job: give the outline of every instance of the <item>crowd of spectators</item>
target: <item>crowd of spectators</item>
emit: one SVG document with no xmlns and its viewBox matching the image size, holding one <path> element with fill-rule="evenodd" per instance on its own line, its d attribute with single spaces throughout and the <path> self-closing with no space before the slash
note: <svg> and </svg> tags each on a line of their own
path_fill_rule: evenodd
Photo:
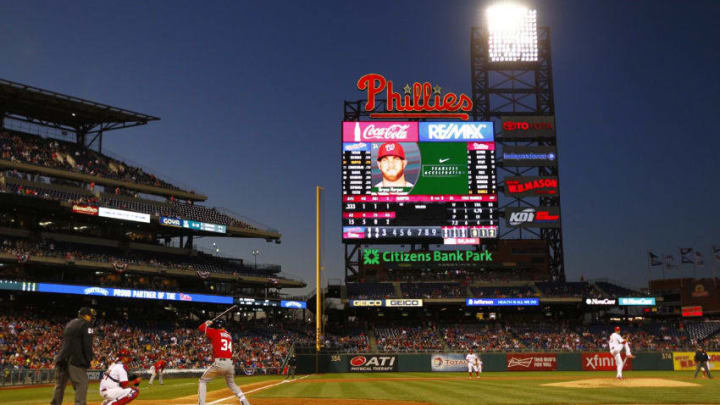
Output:
<svg viewBox="0 0 720 405">
<path fill-rule="evenodd" d="M 423 298 L 427 299 L 432 298 L 462 298 L 467 297 L 468 293 L 466 284 L 456 283 L 429 283 L 400 283 L 403 298 Z"/>
<path fill-rule="evenodd" d="M 481 287 L 475 286 L 471 287 L 472 296 L 476 298 L 488 297 L 499 298 L 514 297 L 518 298 L 529 297 L 534 297 L 538 295 L 532 287 L 528 286 L 485 286 Z"/>
<path fill-rule="evenodd" d="M 168 368 L 190 369 L 205 368 L 212 362 L 212 348 L 207 338 L 196 329 L 201 321 L 187 322 L 183 325 L 159 324 L 151 325 L 128 321 L 115 321 L 99 319 L 94 326 L 94 352 L 96 356 L 91 368 L 105 369 L 120 348 L 126 348 L 131 352 L 133 360 L 129 368 L 145 370 L 156 360 L 161 359 L 168 361 Z M 55 355 L 61 346 L 64 323 L 53 322 L 28 312 L 13 314 L 0 314 L 0 368 L 30 369 L 53 368 Z M 288 322 L 260 320 L 231 323 L 227 329 L 233 334 L 235 362 L 248 373 L 278 374 L 292 343 L 300 341 L 310 342 L 309 336 L 287 328 Z"/>
<path fill-rule="evenodd" d="M 38 136 L 0 131 L 0 158 L 6 160 L 58 169 L 67 170 L 88 175 L 158 187 L 174 190 L 181 190 L 180 188 L 162 180 L 138 167 L 134 167 L 76 144 L 50 138 L 46 139 Z"/>
<path fill-rule="evenodd" d="M 15 170 L 4 172 L 5 184 L 0 186 L 0 192 L 12 193 L 27 196 L 78 204 L 97 205 L 112 208 L 144 213 L 158 217 L 162 216 L 189 219 L 201 222 L 211 223 L 246 229 L 258 229 L 246 222 L 231 216 L 214 207 L 208 207 L 174 199 L 162 201 L 143 199 L 136 193 L 130 193 L 126 190 L 117 187 L 113 193 L 100 193 L 96 194 L 85 189 L 74 187 L 58 187 L 52 184 L 41 182 L 20 182 L 16 179 L 22 179 L 23 175 Z"/>
<path fill-rule="evenodd" d="M 536 282 L 535 284 L 541 292 L 543 296 L 550 297 L 554 296 L 565 297 L 594 297 L 599 298 L 603 295 L 589 283 L 584 281 L 580 281 L 578 282 Z"/>
<path fill-rule="evenodd" d="M 437 326 L 429 325 L 424 326 L 402 327 L 394 327 L 376 328 L 374 331 L 376 339 L 378 352 L 429 352 L 443 350 L 443 337 L 442 333 Z"/>
<path fill-rule="evenodd" d="M 77 243 L 62 242 L 46 239 L 36 241 L 28 239 L 9 238 L 0 236 L 0 252 L 13 254 L 20 259 L 26 255 L 28 260 L 33 256 L 62 258 L 69 262 L 81 260 L 112 264 L 118 271 L 125 271 L 129 265 L 145 266 L 166 269 L 175 269 L 205 272 L 249 275 L 260 276 L 269 276 L 266 272 L 258 271 L 249 266 L 244 266 L 240 260 L 231 260 L 213 256 L 199 252 L 193 256 L 183 255 L 164 254 L 156 252 L 134 251 L 123 251 L 122 249 L 95 245 L 88 245 Z M 273 278 L 282 278 L 281 276 L 273 274 Z"/>
<path fill-rule="evenodd" d="M 350 299 L 372 299 L 391 298 L 395 296 L 394 286 L 390 283 L 346 283 L 347 290 L 347 294 Z"/>
</svg>

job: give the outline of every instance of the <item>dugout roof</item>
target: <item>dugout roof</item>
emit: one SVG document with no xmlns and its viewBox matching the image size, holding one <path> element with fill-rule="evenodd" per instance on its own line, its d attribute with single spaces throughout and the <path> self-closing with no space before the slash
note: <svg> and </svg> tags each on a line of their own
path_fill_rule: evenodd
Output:
<svg viewBox="0 0 720 405">
<path fill-rule="evenodd" d="M 159 118 L 55 92 L 6 80 L 0 78 L 0 113 L 4 117 L 77 133 L 89 134 L 147 124 L 148 122 L 159 120 Z"/>
</svg>

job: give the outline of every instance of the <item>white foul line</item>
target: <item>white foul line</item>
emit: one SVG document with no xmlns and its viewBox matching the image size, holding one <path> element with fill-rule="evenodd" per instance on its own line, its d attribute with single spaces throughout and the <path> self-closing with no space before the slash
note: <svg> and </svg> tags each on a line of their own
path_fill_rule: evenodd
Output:
<svg viewBox="0 0 720 405">
<path fill-rule="evenodd" d="M 258 388 L 248 391 L 243 391 L 245 395 L 251 394 L 251 393 L 259 391 L 276 386 L 281 384 L 299 380 L 309 377 L 311 375 L 306 375 L 295 380 L 283 380 L 277 383 L 276 383 Z M 226 397 L 208 403 L 208 405 L 213 405 L 229 399 L 236 398 L 236 395 Z"/>
</svg>

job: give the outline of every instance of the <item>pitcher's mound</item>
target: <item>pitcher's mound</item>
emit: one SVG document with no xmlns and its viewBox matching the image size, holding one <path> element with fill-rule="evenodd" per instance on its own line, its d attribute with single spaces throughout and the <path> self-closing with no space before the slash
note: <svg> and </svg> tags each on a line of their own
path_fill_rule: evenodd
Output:
<svg viewBox="0 0 720 405">
<path fill-rule="evenodd" d="M 699 384 L 659 378 L 630 378 L 622 380 L 618 380 L 614 378 L 597 378 L 593 379 L 586 379 L 562 382 L 542 384 L 545 386 L 572 388 L 589 388 L 620 387 L 695 387 L 700 386 Z"/>
</svg>

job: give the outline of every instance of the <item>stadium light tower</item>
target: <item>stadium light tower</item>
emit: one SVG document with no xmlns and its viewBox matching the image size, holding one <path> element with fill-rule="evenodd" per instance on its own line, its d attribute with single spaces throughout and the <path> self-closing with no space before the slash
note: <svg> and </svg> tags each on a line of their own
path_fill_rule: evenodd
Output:
<svg viewBox="0 0 720 405">
<path fill-rule="evenodd" d="M 471 34 L 471 67 L 473 110 L 472 117 L 475 121 L 494 120 L 496 131 L 495 137 L 498 160 L 497 178 L 499 194 L 499 210 L 506 220 L 498 235 L 500 239 L 537 239 L 547 241 L 550 271 L 554 280 L 565 281 L 564 254 L 560 208 L 560 195 L 555 116 L 550 27 L 538 26 L 537 11 L 523 5 L 500 2 L 487 8 L 477 27 L 473 27 Z M 551 193 L 516 193 L 508 187 L 507 181 L 514 184 L 536 180 L 553 181 L 557 188 Z M 523 210 L 550 213 L 557 219 L 555 223 L 539 222 L 524 224 L 508 220 L 513 214 Z M 514 150 L 524 152 L 543 152 L 553 158 L 547 162 L 520 162 L 505 158 L 505 154 L 512 155 Z M 541 126 L 546 131 L 513 131 L 513 124 Z"/>
<path fill-rule="evenodd" d="M 538 47 L 537 14 L 536 10 L 513 4 L 497 4 L 487 9 L 488 47 L 490 62 L 538 62 Z"/>
</svg>

